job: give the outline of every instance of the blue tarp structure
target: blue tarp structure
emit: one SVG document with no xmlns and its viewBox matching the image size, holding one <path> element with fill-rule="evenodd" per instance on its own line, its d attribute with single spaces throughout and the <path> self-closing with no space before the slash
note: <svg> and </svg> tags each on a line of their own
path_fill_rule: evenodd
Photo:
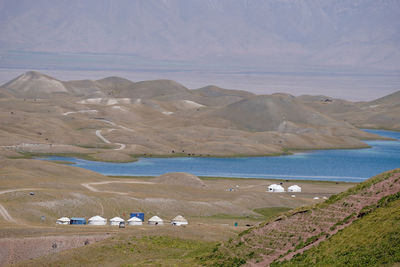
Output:
<svg viewBox="0 0 400 267">
<path fill-rule="evenodd" d="M 70 224 L 81 225 L 85 225 L 86 223 L 86 219 L 84 218 L 72 217 L 70 221 Z"/>
</svg>

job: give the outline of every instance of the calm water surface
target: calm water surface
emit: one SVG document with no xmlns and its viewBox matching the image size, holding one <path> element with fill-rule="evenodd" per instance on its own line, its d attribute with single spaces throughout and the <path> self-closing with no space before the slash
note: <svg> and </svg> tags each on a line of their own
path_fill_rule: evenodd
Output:
<svg viewBox="0 0 400 267">
<path fill-rule="evenodd" d="M 89 161 L 75 158 L 63 157 L 50 157 L 44 158 L 51 160 L 63 160 L 73 162 L 79 167 L 87 169 L 107 175 L 136 176 L 157 176 L 169 172 L 188 172 L 200 176 L 216 176 L 227 177 L 291 179 L 359 182 L 385 171 L 400 167 L 400 132 L 396 132 L 377 130 L 364 130 L 369 132 L 397 139 L 396 141 L 365 141 L 372 147 L 363 149 L 325 150 L 313 151 L 286 156 L 270 157 L 223 158 L 142 158 L 132 163 L 109 163 Z"/>
</svg>

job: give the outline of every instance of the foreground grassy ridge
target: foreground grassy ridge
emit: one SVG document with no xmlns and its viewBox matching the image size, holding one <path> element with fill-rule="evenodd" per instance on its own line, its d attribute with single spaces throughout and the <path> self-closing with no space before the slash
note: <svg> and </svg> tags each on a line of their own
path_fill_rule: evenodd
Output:
<svg viewBox="0 0 400 267">
<path fill-rule="evenodd" d="M 225 214 L 217 214 L 205 217 L 198 217 L 201 218 L 219 219 L 236 220 L 246 220 L 244 219 L 251 220 L 257 222 L 264 221 L 268 219 L 272 218 L 280 214 L 289 210 L 291 210 L 291 208 L 283 207 L 266 207 L 264 208 L 259 208 L 252 210 L 255 212 L 259 214 L 260 215 L 252 215 L 244 216 Z"/>
<path fill-rule="evenodd" d="M 290 262 L 274 263 L 270 266 L 385 266 L 389 266 L 400 262 L 400 193 L 392 196 L 383 198 L 376 207 L 369 207 L 366 211 L 366 215 L 351 225 L 317 246 L 301 254 L 296 256 Z"/>
<path fill-rule="evenodd" d="M 350 195 L 355 194 L 361 191 L 362 190 L 372 186 L 373 185 L 385 180 L 392 176 L 393 174 L 398 173 L 400 172 L 400 169 L 395 169 L 395 170 L 387 172 L 384 173 L 371 178 L 347 190 L 346 191 L 336 195 L 332 195 L 328 200 L 321 204 L 322 205 L 332 204 Z"/>
<path fill-rule="evenodd" d="M 342 193 L 333 196 L 325 202 L 308 207 L 299 208 L 287 212 L 283 214 L 278 218 L 272 218 L 264 223 L 240 233 L 238 238 L 232 239 L 215 248 L 212 254 L 202 258 L 204 265 L 221 266 L 239 266 L 250 260 L 256 263 L 263 260 L 263 255 L 274 255 L 275 251 L 272 247 L 283 242 L 283 248 L 290 243 L 293 248 L 285 253 L 281 252 L 281 257 L 293 251 L 299 250 L 313 243 L 319 239 L 329 236 L 328 232 L 334 231 L 336 227 L 346 223 L 357 215 L 353 213 L 337 222 L 338 218 L 332 218 L 330 224 L 336 223 L 326 231 L 326 230 L 321 231 L 317 229 L 315 222 L 321 220 L 316 216 L 312 217 L 312 213 L 316 213 L 337 206 L 329 212 L 335 215 L 335 209 L 343 207 L 349 203 L 343 201 L 348 197 L 366 190 L 372 186 L 391 177 L 395 174 L 400 172 L 398 168 L 396 170 L 384 173 L 369 179 L 361 184 L 357 185 Z M 253 234 L 261 231 L 266 225 L 282 220 L 289 219 L 302 213 L 311 220 L 312 229 L 290 230 L 286 233 L 280 232 L 277 238 L 273 237 L 277 234 L 272 228 L 270 232 L 261 234 Z M 294 234 L 298 231 L 312 233 L 314 235 L 306 239 Z M 377 207 L 377 206 L 366 206 L 359 214 L 364 214 L 369 212 Z M 386 200 L 385 196 L 378 206 L 382 205 Z M 395 178 L 394 183 L 398 183 L 399 178 Z M 379 193 L 382 191 L 377 191 L 374 195 Z M 293 240 L 295 237 L 300 239 Z M 323 215 L 325 218 L 328 214 Z"/>
<path fill-rule="evenodd" d="M 204 241 L 188 240 L 164 236 L 147 236 L 143 237 L 125 236 L 119 236 L 94 244 L 53 255 L 21 263 L 19 266 L 116 266 L 201 266 L 197 259 L 202 256 L 211 252 L 216 243 Z"/>
</svg>

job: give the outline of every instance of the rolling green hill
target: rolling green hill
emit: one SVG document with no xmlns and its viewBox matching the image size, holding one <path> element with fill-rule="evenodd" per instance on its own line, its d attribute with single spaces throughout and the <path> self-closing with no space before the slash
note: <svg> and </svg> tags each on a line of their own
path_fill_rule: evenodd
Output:
<svg viewBox="0 0 400 267">
<path fill-rule="evenodd" d="M 280 263 L 274 263 L 270 266 L 372 266 L 389 266 L 400 262 L 400 193 L 382 198 L 377 205 L 365 209 L 365 215 L 351 225 L 325 241 L 300 255 L 294 257 L 291 261 L 287 261 Z"/>
<path fill-rule="evenodd" d="M 311 207 L 307 207 L 291 211 L 243 232 L 236 238 L 228 241 L 215 248 L 213 253 L 207 257 L 202 258 L 205 265 L 218 266 L 239 266 L 246 263 L 256 266 L 357 266 L 373 266 L 390 265 L 400 261 L 400 181 L 400 170 L 398 169 L 374 177 L 340 194 L 333 196 L 326 201 Z"/>
</svg>

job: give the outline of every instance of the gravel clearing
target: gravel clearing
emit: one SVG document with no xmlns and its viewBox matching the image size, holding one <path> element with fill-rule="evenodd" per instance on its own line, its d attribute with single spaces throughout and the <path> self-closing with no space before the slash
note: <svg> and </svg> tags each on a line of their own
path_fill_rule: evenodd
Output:
<svg viewBox="0 0 400 267">
<path fill-rule="evenodd" d="M 0 239 L 0 266 L 8 264 L 14 264 L 23 261 L 63 251 L 68 249 L 75 248 L 94 243 L 105 239 L 112 236 L 108 234 L 101 235 L 83 235 L 61 236 L 30 237 L 24 238 L 4 238 Z"/>
</svg>

